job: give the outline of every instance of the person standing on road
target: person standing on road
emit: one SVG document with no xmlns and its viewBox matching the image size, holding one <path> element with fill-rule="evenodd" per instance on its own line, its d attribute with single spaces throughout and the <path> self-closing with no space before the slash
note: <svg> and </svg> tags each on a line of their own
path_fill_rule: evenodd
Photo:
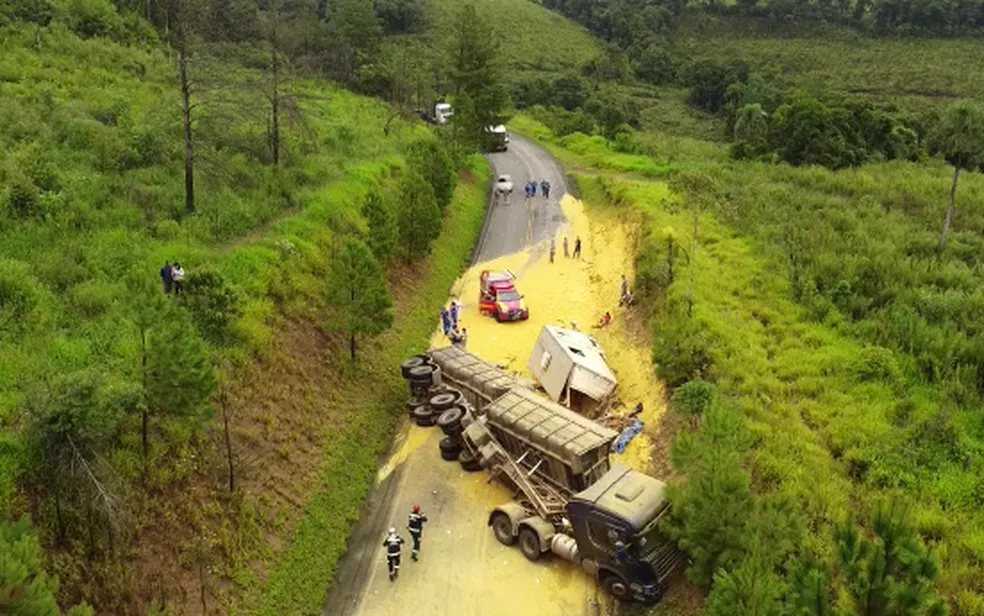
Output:
<svg viewBox="0 0 984 616">
<path fill-rule="evenodd" d="M 550 185 L 546 179 L 542 179 L 540 185 L 541 191 L 545 199 L 549 199 Z"/>
<path fill-rule="evenodd" d="M 420 549 L 420 542 L 424 523 L 428 521 L 426 515 L 422 513 L 419 505 L 413 505 L 411 513 L 409 514 L 407 527 L 413 542 L 411 555 L 412 561 L 418 561 L 418 556 Z"/>
<path fill-rule="evenodd" d="M 569 253 L 569 248 L 568 237 L 564 235 L 563 242 L 563 248 L 564 256 L 565 258 L 569 258 L 570 254 Z"/>
<path fill-rule="evenodd" d="M 397 534 L 395 528 L 391 527 L 387 536 L 383 542 L 383 546 L 386 547 L 387 561 L 389 573 L 389 578 L 391 582 L 395 580 L 399 573 L 401 555 L 404 539 Z"/>
<path fill-rule="evenodd" d="M 581 254 L 581 241 L 578 236 L 575 241 L 573 253 L 573 258 L 579 259 Z"/>
<path fill-rule="evenodd" d="M 555 254 L 556 250 L 555 245 L 555 239 L 552 237 L 550 241 L 549 250 L 549 261 L 551 264 L 554 263 Z"/>
<path fill-rule="evenodd" d="M 454 299 L 450 304 L 449 312 L 451 329 L 453 331 L 458 329 L 459 310 L 459 306 Z"/>
<path fill-rule="evenodd" d="M 442 330 L 444 335 L 447 336 L 451 330 L 450 314 L 447 308 L 442 307 L 440 314 L 442 325 Z"/>
<path fill-rule="evenodd" d="M 173 283 L 173 271 L 170 262 L 166 261 L 164 266 L 160 270 L 160 277 L 161 277 L 165 294 L 169 294 L 171 292 Z"/>
</svg>

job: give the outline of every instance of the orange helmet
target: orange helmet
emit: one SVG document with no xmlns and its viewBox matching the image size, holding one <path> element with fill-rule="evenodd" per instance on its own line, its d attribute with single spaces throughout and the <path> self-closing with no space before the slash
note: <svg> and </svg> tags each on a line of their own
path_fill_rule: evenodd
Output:
<svg viewBox="0 0 984 616">
<path fill-rule="evenodd" d="M 419 513 L 420 511 L 420 506 L 418 505 L 413 505 L 412 510 L 413 513 Z"/>
</svg>

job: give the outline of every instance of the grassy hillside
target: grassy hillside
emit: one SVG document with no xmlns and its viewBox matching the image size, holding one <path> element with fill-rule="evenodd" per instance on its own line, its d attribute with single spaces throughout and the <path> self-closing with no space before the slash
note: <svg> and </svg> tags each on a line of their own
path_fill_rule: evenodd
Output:
<svg viewBox="0 0 984 616">
<path fill-rule="evenodd" d="M 984 74 L 979 68 L 982 45 L 981 40 L 969 38 L 874 38 L 846 29 L 811 30 L 768 26 L 759 20 L 743 20 L 735 17 L 723 18 L 700 13 L 688 15 L 673 35 L 673 40 L 685 57 L 695 60 L 710 59 L 719 61 L 742 60 L 759 69 L 772 68 L 793 85 L 815 89 L 832 89 L 862 94 L 909 109 L 919 111 L 947 104 L 957 97 L 984 99 Z"/>
<path fill-rule="evenodd" d="M 625 153 L 602 138 L 573 135 L 557 140 L 545 128 L 520 116 L 513 128 L 547 142 L 568 166 L 583 171 L 582 188 L 589 200 L 635 208 L 647 216 L 650 239 L 640 247 L 636 286 L 652 295 L 657 358 L 662 376 L 672 382 L 700 376 L 715 383 L 729 408 L 740 411 L 748 432 L 738 447 L 755 493 L 791 496 L 811 533 L 803 551 L 833 562 L 832 527 L 848 516 L 868 521 L 880 499 L 896 497 L 910 504 L 913 526 L 944 563 L 939 586 L 957 615 L 984 614 L 981 495 L 984 440 L 980 394 L 976 390 L 974 352 L 948 365 L 943 357 L 960 357 L 963 341 L 976 334 L 976 299 L 981 283 L 977 249 L 984 226 L 978 205 L 984 202 L 984 179 L 977 173 L 964 178 L 956 243 L 940 263 L 933 260 L 948 184 L 948 169 L 941 163 L 887 163 L 840 171 L 730 161 L 725 146 L 699 139 L 652 132 L 638 135 L 640 153 Z M 693 319 L 674 307 L 687 304 L 688 275 L 680 275 L 666 287 L 664 264 L 668 238 L 689 250 L 694 207 L 700 207 Z M 669 182 L 675 196 L 663 200 L 665 186 L 644 180 L 657 177 Z"/>
<path fill-rule="evenodd" d="M 537 72 L 557 73 L 576 69 L 601 53 L 599 44 L 584 28 L 530 0 L 486 0 L 477 4 L 481 15 L 491 29 L 498 34 L 502 58 L 507 68 L 507 80 L 519 73 Z M 440 59 L 445 50 L 461 3 L 454 0 L 427 0 L 427 34 L 399 38 L 393 43 L 412 50 L 416 54 L 425 54 L 436 59 L 436 65 L 442 65 Z"/>
</svg>

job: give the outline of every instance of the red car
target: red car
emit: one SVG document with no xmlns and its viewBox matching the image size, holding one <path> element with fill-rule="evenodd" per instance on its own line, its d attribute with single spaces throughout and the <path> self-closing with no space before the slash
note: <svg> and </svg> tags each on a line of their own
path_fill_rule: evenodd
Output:
<svg viewBox="0 0 984 616">
<path fill-rule="evenodd" d="M 480 280 L 479 309 L 481 314 L 488 314 L 495 317 L 497 321 L 524 320 L 529 319 L 529 310 L 525 303 L 523 296 L 519 294 L 513 283 L 515 276 L 507 270 L 503 272 L 491 272 L 486 270 L 481 273 Z"/>
</svg>

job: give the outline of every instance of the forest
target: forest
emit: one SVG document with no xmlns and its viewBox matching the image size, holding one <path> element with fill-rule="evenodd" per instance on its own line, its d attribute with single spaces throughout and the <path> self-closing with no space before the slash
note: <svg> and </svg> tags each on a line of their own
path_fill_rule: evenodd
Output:
<svg viewBox="0 0 984 616">
<path fill-rule="evenodd" d="M 270 555 L 258 532 L 284 532 L 282 514 L 268 496 L 253 497 L 241 487 L 255 480 L 260 455 L 273 468 L 293 462 L 286 445 L 250 432 L 272 417 L 239 412 L 254 364 L 276 362 L 282 332 L 305 325 L 315 339 L 324 338 L 334 378 L 369 357 L 372 366 L 388 366 L 431 322 L 419 309 L 443 295 L 464 261 L 480 222 L 485 164 L 475 155 L 479 128 L 496 114 L 461 118 L 453 131 L 431 131 L 413 118 L 413 102 L 434 98 L 433 85 L 416 83 L 411 95 L 408 75 L 380 59 L 384 36 L 420 29 L 421 9 L 417 2 L 254 3 L 249 0 L 172 0 L 165 2 L 36 0 L 0 3 L 0 376 L 0 552 L 4 553 L 0 598 L 3 613 L 40 615 L 68 613 L 166 613 L 183 581 L 149 582 L 138 577 L 154 534 L 174 532 L 175 566 L 198 572 L 201 607 L 237 600 L 219 580 L 232 580 L 239 593 L 277 594 L 275 574 L 262 590 L 250 565 Z M 394 424 L 392 382 L 360 398 L 378 412 L 348 422 L 362 456 L 323 460 L 325 472 L 343 485 L 324 513 L 362 501 L 378 454 Z M 465 62 L 485 63 L 489 37 L 473 29 L 474 9 L 466 6 L 453 17 L 460 31 L 446 42 Z M 506 94 L 493 71 L 479 81 L 453 64 L 442 74 L 458 97 L 489 101 Z M 321 541 L 318 552 L 337 558 L 346 537 L 334 533 L 334 553 Z M 409 296 L 400 281 L 416 275 L 425 282 Z M 445 228 L 454 228 L 456 239 L 434 244 Z"/>
</svg>

